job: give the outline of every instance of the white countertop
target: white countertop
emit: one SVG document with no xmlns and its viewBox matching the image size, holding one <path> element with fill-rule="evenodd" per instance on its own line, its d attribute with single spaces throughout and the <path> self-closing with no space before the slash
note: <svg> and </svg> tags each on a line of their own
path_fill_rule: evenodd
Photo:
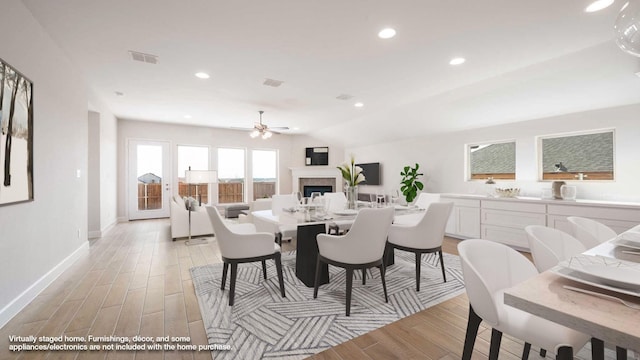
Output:
<svg viewBox="0 0 640 360">
<path fill-rule="evenodd" d="M 466 199 L 498 201 L 512 201 L 521 202 L 540 203 L 554 205 L 581 206 L 582 205 L 595 206 L 612 207 L 640 208 L 640 203 L 628 202 L 622 202 L 599 200 L 588 200 L 584 199 L 570 200 L 542 199 L 541 198 L 520 196 L 511 198 L 503 197 L 493 197 L 485 195 L 467 194 L 441 193 L 441 197 Z"/>
</svg>

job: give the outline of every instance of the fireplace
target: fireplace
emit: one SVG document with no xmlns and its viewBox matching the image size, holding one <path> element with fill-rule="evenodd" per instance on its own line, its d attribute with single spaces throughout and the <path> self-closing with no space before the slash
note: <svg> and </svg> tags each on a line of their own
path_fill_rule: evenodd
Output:
<svg viewBox="0 0 640 360">
<path fill-rule="evenodd" d="M 307 186 L 303 186 L 303 191 L 304 197 L 310 197 L 312 192 L 318 192 L 322 194 L 326 192 L 333 192 L 333 187 L 331 186 L 319 185 L 305 185 Z"/>
<path fill-rule="evenodd" d="M 342 191 L 342 186 L 341 173 L 336 167 L 330 166 L 309 166 L 302 168 L 292 168 L 292 191 L 299 191 L 304 194 L 305 190 L 305 187 L 325 187 L 326 191 L 331 192 L 337 192 Z"/>
</svg>

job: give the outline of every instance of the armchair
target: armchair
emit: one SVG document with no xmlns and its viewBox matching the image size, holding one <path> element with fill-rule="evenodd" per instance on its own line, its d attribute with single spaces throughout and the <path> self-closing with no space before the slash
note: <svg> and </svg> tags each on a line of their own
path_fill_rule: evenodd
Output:
<svg viewBox="0 0 640 360">
<path fill-rule="evenodd" d="M 170 213 L 171 235 L 173 241 L 181 237 L 187 237 L 189 234 L 189 211 L 186 206 L 184 200 L 178 195 L 173 195 L 170 201 Z M 213 234 L 213 229 L 205 208 L 197 205 L 191 213 L 191 235 L 194 236 L 209 235 Z"/>
</svg>

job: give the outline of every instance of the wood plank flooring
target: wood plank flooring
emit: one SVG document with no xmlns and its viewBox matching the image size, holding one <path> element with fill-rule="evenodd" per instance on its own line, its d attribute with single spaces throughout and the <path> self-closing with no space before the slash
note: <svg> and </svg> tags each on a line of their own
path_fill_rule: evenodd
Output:
<svg viewBox="0 0 640 360">
<path fill-rule="evenodd" d="M 8 352 L 9 335 L 66 336 L 108 335 L 123 336 L 190 336 L 193 344 L 206 344 L 206 336 L 189 271 L 189 267 L 220 262 L 218 250 L 214 240 L 205 245 L 186 246 L 184 239 L 171 241 L 168 219 L 125 222 L 118 224 L 104 237 L 90 242 L 90 252 L 69 268 L 30 304 L 0 330 L 0 359 L 211 359 L 209 352 L 96 352 Z M 462 352 L 468 308 L 467 295 L 462 295 L 315 355 L 310 359 L 459 359 Z M 520 359 L 522 343 L 504 336 L 500 359 Z M 482 325 L 474 351 L 474 358 L 487 358 L 491 330 Z M 445 252 L 456 254 L 457 240 L 447 238 L 443 247 Z M 283 251 L 295 249 L 294 242 L 283 244 Z M 532 359 L 539 358 L 532 353 Z"/>
</svg>

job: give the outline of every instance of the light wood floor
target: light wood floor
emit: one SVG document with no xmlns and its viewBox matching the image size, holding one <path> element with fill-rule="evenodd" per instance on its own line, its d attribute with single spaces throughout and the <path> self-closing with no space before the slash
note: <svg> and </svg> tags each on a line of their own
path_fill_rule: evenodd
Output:
<svg viewBox="0 0 640 360">
<path fill-rule="evenodd" d="M 136 221 L 118 224 L 104 237 L 90 242 L 90 253 L 79 260 L 55 281 L 29 305 L 0 330 L 0 359 L 211 359 L 209 352 L 61 352 L 33 352 L 9 353 L 9 335 L 66 336 L 108 335 L 123 336 L 190 336 L 193 344 L 206 344 L 207 340 L 189 272 L 191 266 L 221 262 L 215 241 L 211 240 L 208 245 L 185 246 L 185 240 L 171 241 L 168 219 Z M 459 359 L 462 352 L 468 307 L 466 294 L 453 299 L 364 335 L 314 356 L 313 359 Z M 518 359 L 522 350 L 522 343 L 503 337 L 500 359 Z M 474 358 L 487 358 L 491 330 L 482 326 L 476 343 Z M 446 239 L 443 251 L 456 254 L 456 239 Z M 295 249 L 295 243 L 284 243 L 283 251 Z"/>
</svg>

